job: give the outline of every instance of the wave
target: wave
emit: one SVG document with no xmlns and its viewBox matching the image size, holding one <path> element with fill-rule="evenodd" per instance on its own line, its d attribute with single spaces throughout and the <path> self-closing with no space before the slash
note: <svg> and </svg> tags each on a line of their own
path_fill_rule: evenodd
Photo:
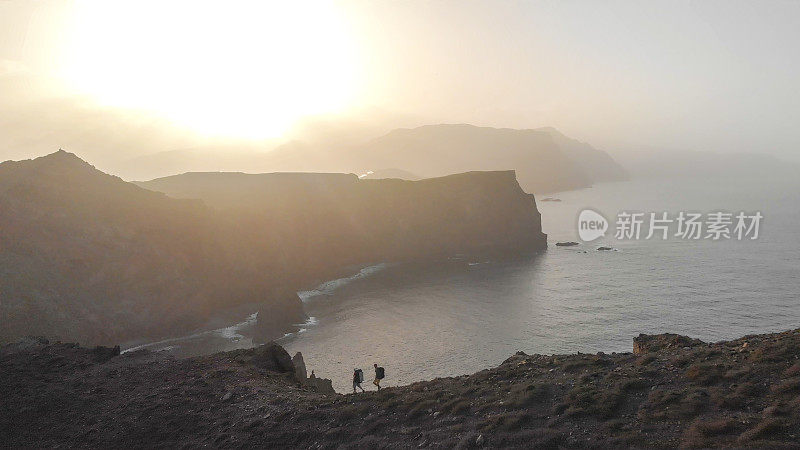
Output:
<svg viewBox="0 0 800 450">
<path fill-rule="evenodd" d="M 324 295 L 330 295 L 337 289 L 353 281 L 367 277 L 384 269 L 390 266 L 387 262 L 374 265 L 363 268 L 357 273 L 351 276 L 327 281 L 319 285 L 315 288 L 311 290 L 297 292 L 298 295 L 304 303 L 311 298 Z"/>
<path fill-rule="evenodd" d="M 205 331 L 186 336 L 183 336 L 140 345 L 123 350 L 121 353 L 125 353 L 143 349 L 147 349 L 153 347 L 160 347 L 163 345 L 184 342 L 191 339 L 212 335 L 215 335 L 230 340 L 238 340 L 246 337 L 239 333 L 245 327 L 253 326 L 257 320 L 257 312 L 250 315 L 243 321 L 228 327 Z M 164 351 L 178 347 L 170 345 L 166 347 L 156 349 L 156 351 Z"/>
</svg>

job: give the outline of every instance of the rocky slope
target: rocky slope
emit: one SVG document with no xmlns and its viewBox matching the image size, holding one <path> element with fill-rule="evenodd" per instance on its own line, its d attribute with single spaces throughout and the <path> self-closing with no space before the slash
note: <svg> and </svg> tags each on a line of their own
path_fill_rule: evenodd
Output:
<svg viewBox="0 0 800 450">
<path fill-rule="evenodd" d="M 553 141 L 565 155 L 579 165 L 583 171 L 593 182 L 620 181 L 627 180 L 629 176 L 626 170 L 621 166 L 607 153 L 597 149 L 587 143 L 576 140 L 569 137 L 552 127 L 544 127 L 533 130 L 549 134 Z"/>
<path fill-rule="evenodd" d="M 402 448 L 415 447 L 622 448 L 731 447 L 742 448 L 797 448 L 800 426 L 800 330 L 756 336 L 712 344 L 677 335 L 638 336 L 633 354 L 514 355 L 500 366 L 471 375 L 434 380 L 355 395 L 322 394 L 297 378 L 287 357 L 265 347 L 182 360 L 145 352 L 113 356 L 101 350 L 83 349 L 70 344 L 50 344 L 29 340 L 0 348 L 0 447 L 88 446 L 93 447 L 188 447 Z M 387 365 L 388 385 L 391 381 L 391 366 Z"/>
<path fill-rule="evenodd" d="M 224 295 L 236 295 L 224 286 L 225 279 L 233 276 L 227 263 L 214 257 L 222 253 L 213 238 L 215 225 L 209 210 L 199 201 L 169 199 L 164 195 L 142 189 L 99 171 L 70 153 L 61 151 L 38 159 L 0 164 L 0 307 L 0 341 L 31 333 L 67 337 L 85 342 L 115 342 L 133 329 L 144 337 L 167 325 L 181 329 L 203 320 L 205 313 Z"/>
<path fill-rule="evenodd" d="M 165 185 L 200 186 L 185 199 L 178 199 L 137 186 L 101 172 L 71 153 L 61 151 L 38 159 L 0 163 L 0 342 L 31 334 L 66 338 L 84 343 L 112 345 L 128 340 L 150 340 L 183 335 L 200 328 L 227 326 L 258 310 L 260 340 L 274 339 L 305 319 L 296 290 L 341 275 L 351 265 L 393 260 L 446 257 L 458 253 L 490 253 L 500 256 L 528 254 L 546 245 L 534 199 L 519 188 L 512 172 L 463 174 L 445 178 L 413 182 L 398 180 L 359 180 L 354 175 L 336 174 L 190 174 L 158 181 Z"/>
</svg>

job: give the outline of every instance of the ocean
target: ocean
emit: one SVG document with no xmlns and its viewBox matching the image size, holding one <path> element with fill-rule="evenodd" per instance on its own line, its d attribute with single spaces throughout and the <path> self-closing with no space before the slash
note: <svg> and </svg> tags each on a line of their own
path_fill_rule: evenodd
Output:
<svg viewBox="0 0 800 450">
<path fill-rule="evenodd" d="M 374 362 L 386 368 L 385 385 L 402 385 L 422 380 L 466 374 L 493 367 L 520 350 L 529 354 L 631 352 L 632 338 L 641 333 L 673 332 L 711 341 L 800 327 L 800 239 L 796 233 L 800 219 L 800 181 L 793 179 L 750 180 L 738 177 L 694 179 L 645 179 L 597 185 L 591 188 L 549 195 L 561 201 L 537 201 L 549 243 L 547 251 L 519 261 L 489 261 L 455 258 L 437 263 L 406 264 L 378 261 L 351 277 L 332 281 L 300 293 L 310 320 L 301 330 L 278 341 L 291 353 L 302 351 L 309 372 L 331 379 L 338 392 L 349 392 L 353 367 L 361 368 L 369 375 Z M 640 239 L 617 240 L 612 229 L 620 211 L 666 213 L 673 218 L 680 212 L 761 212 L 758 239 L 648 239 L 645 226 Z M 236 331 L 252 322 L 245 319 L 237 326 L 149 346 L 182 354 L 181 347 L 196 353 L 247 347 L 253 343 Z M 578 241 L 577 217 L 585 207 L 597 211 L 611 223 L 612 230 L 596 241 L 569 247 L 554 247 L 557 241 Z M 597 251 L 600 246 L 612 247 L 612 251 Z"/>
</svg>

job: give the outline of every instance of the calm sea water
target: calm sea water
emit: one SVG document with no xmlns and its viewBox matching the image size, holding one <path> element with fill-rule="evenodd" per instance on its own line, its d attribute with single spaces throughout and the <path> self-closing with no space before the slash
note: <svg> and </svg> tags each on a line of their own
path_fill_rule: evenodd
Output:
<svg viewBox="0 0 800 450">
<path fill-rule="evenodd" d="M 630 351 L 633 337 L 640 333 L 676 332 L 711 341 L 800 327 L 800 238 L 797 233 L 800 222 L 800 182 L 793 180 L 642 180 L 604 184 L 588 189 L 555 194 L 562 202 L 539 202 L 544 231 L 549 234 L 549 250 L 524 261 L 504 262 L 453 260 L 436 264 L 383 264 L 370 267 L 351 279 L 332 282 L 302 294 L 307 314 L 314 318 L 302 331 L 280 340 L 291 353 L 302 350 L 308 369 L 333 380 L 334 387 L 343 393 L 351 389 L 350 378 L 354 366 L 369 372 L 374 361 L 387 369 L 386 385 L 398 385 L 426 379 L 470 373 L 496 365 L 520 349 L 528 353 L 619 352 Z M 569 248 L 552 246 L 557 241 L 578 240 L 576 222 L 579 211 L 589 206 L 613 222 L 619 211 L 668 212 L 760 211 L 763 215 L 758 240 L 691 241 L 682 239 L 617 241 L 612 233 L 598 241 Z M 233 328 L 158 345 L 173 351 L 214 351 L 253 345 Z M 617 251 L 596 251 L 600 245 L 612 246 Z"/>
</svg>

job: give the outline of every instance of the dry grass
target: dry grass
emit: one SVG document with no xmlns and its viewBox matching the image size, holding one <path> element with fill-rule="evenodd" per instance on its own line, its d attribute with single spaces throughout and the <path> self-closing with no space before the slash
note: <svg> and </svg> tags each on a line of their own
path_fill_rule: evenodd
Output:
<svg viewBox="0 0 800 450">
<path fill-rule="evenodd" d="M 784 380 L 777 384 L 772 385 L 770 389 L 772 393 L 779 394 L 793 393 L 799 391 L 800 391 L 800 378 L 795 377 L 790 379 Z"/>
<path fill-rule="evenodd" d="M 731 418 L 715 419 L 709 420 L 697 418 L 683 434 L 682 439 L 681 446 L 688 448 L 706 448 L 716 443 L 720 443 L 731 440 L 734 436 L 729 439 L 722 439 L 720 435 L 734 435 L 739 433 L 744 426 L 741 422 Z"/>
<path fill-rule="evenodd" d="M 778 434 L 784 432 L 787 428 L 786 422 L 781 419 L 773 418 L 769 418 L 761 421 L 754 427 L 746 431 L 740 435 L 738 440 L 743 443 L 758 440 L 767 437 L 772 439 L 776 438 Z"/>
</svg>

